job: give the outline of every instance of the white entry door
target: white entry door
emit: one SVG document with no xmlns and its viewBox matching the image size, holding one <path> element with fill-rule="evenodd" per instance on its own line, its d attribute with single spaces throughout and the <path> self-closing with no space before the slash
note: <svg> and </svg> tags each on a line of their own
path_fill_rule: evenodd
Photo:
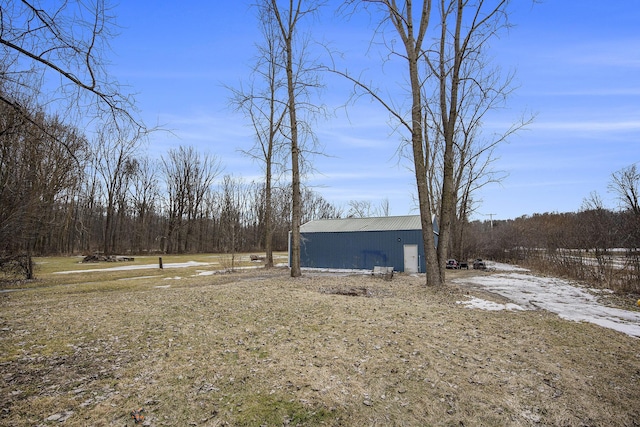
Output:
<svg viewBox="0 0 640 427">
<path fill-rule="evenodd" d="M 418 245 L 404 245 L 404 273 L 418 273 Z"/>
</svg>

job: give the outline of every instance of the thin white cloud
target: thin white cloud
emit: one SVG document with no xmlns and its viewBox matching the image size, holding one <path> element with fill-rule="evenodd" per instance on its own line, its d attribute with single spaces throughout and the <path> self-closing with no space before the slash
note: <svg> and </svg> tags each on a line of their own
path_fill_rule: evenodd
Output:
<svg viewBox="0 0 640 427">
<path fill-rule="evenodd" d="M 640 130 L 640 120 L 616 121 L 592 121 L 569 121 L 547 122 L 535 122 L 529 126 L 529 129 L 535 130 L 566 131 L 589 132 L 607 132 Z"/>
<path fill-rule="evenodd" d="M 640 39 L 609 39 L 611 40 L 594 41 L 577 45 L 569 46 L 565 46 L 561 51 L 557 52 L 556 59 L 561 61 L 563 57 L 566 62 L 579 66 L 600 67 L 631 68 L 640 68 L 640 50 L 637 49 L 640 44 Z"/>
<path fill-rule="evenodd" d="M 586 96 L 607 97 L 614 96 L 618 97 L 635 96 L 640 95 L 640 87 L 623 87 L 583 87 L 579 89 L 572 89 L 568 90 L 564 88 L 560 89 L 527 91 L 518 92 L 519 95 L 535 96 L 539 97 L 552 96 L 558 97 L 559 96 L 578 96 L 582 97 Z M 618 86 L 618 82 L 613 81 L 609 83 L 613 86 Z"/>
<path fill-rule="evenodd" d="M 372 136 L 366 137 L 365 134 L 371 135 L 371 131 L 363 132 L 363 136 L 352 136 L 339 132 L 323 131 L 321 134 L 322 139 L 327 141 L 328 144 L 334 145 L 338 144 L 345 145 L 356 148 L 376 148 L 388 147 L 392 141 L 371 137 Z"/>
</svg>

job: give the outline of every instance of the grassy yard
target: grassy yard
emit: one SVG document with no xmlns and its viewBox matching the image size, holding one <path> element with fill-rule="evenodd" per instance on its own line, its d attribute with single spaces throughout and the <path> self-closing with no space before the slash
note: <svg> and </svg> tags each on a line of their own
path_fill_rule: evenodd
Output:
<svg viewBox="0 0 640 427">
<path fill-rule="evenodd" d="M 640 345 L 637 339 L 590 324 L 569 322 L 544 311 L 480 311 L 458 304 L 470 291 L 450 284 L 440 290 L 423 286 L 424 278 L 396 274 L 391 282 L 368 276 L 309 274 L 293 280 L 286 269 L 254 269 L 222 274 L 229 266 L 227 257 L 205 256 L 162 257 L 165 264 L 193 261 L 210 264 L 178 268 L 103 271 L 115 264 L 81 265 L 73 258 L 38 259 L 38 281 L 13 285 L 23 290 L 0 293 L 0 426 L 134 426 L 130 412 L 144 407 L 144 426 L 414 426 L 639 425 L 640 421 Z M 131 265 L 157 264 L 157 257 L 137 258 Z M 245 254 L 235 267 L 254 265 Z M 450 277 L 486 273 L 451 271 Z M 82 273 L 59 274 L 63 271 L 87 269 Z"/>
</svg>

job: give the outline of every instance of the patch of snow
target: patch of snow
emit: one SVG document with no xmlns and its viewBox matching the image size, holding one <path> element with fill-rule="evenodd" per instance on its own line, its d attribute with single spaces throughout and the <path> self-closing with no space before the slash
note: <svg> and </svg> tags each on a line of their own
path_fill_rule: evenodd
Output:
<svg viewBox="0 0 640 427">
<path fill-rule="evenodd" d="M 500 271 L 521 272 L 528 272 L 531 270 L 514 265 L 503 263 L 491 262 L 487 262 L 487 267 L 488 267 L 496 271 Z"/>
<path fill-rule="evenodd" d="M 257 265 L 251 265 L 249 266 L 237 266 L 232 269 L 235 270 L 249 270 L 263 268 L 261 265 L 255 266 Z M 219 271 L 221 270 L 216 270 Z"/>
<path fill-rule="evenodd" d="M 190 277 L 208 276 L 225 273 L 233 271 L 248 270 L 253 270 L 263 268 L 263 265 L 253 265 L 251 266 L 237 266 L 232 269 L 230 268 L 226 269 L 208 270 L 197 270 L 195 274 Z"/>
<path fill-rule="evenodd" d="M 511 303 L 503 304 L 497 303 L 474 297 L 468 297 L 471 299 L 467 301 L 457 301 L 456 304 L 462 304 L 469 308 L 477 308 L 486 310 L 490 311 L 513 310 L 526 310 L 526 309 L 516 304 Z"/>
<path fill-rule="evenodd" d="M 198 271 L 196 272 L 196 276 L 208 276 L 216 274 L 216 271 L 210 270 L 208 271 Z"/>
<path fill-rule="evenodd" d="M 589 291 L 595 293 L 604 293 L 613 294 L 614 292 L 613 290 L 609 289 L 590 288 L 589 288 Z"/>
<path fill-rule="evenodd" d="M 595 296 L 573 285 L 568 281 L 559 278 L 543 277 L 514 272 L 506 274 L 502 273 L 454 280 L 455 283 L 480 286 L 485 290 L 499 294 L 513 301 L 520 306 L 526 309 L 543 309 L 557 314 L 562 318 L 574 321 L 586 321 L 619 331 L 631 336 L 640 337 L 640 313 L 608 307 L 600 304 Z"/>
<path fill-rule="evenodd" d="M 158 285 L 153 287 L 157 288 L 169 288 L 172 286 L 170 285 Z"/>
<path fill-rule="evenodd" d="M 114 267 L 104 268 L 90 268 L 83 270 L 76 270 L 64 271 L 53 273 L 56 274 L 64 274 L 83 273 L 95 271 L 119 271 L 130 270 L 153 269 L 157 269 L 160 267 L 156 262 L 155 264 L 133 265 L 127 265 Z M 209 263 L 193 261 L 189 261 L 184 263 L 164 263 L 163 266 L 164 269 L 176 268 L 182 268 L 198 266 L 209 266 L 215 263 Z"/>
<path fill-rule="evenodd" d="M 360 274 L 363 275 L 371 275 L 373 270 L 367 269 L 347 269 L 325 268 L 310 268 L 304 267 L 306 268 L 301 268 L 301 271 L 309 273 L 321 273 L 325 274 L 328 273 L 341 276 Z"/>
</svg>

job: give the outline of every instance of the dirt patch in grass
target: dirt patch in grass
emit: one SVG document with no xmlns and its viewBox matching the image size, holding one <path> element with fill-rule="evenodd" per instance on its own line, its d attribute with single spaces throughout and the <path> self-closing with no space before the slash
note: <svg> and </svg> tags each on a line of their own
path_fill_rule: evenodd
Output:
<svg viewBox="0 0 640 427">
<path fill-rule="evenodd" d="M 457 303 L 477 290 L 448 285 L 440 290 L 423 286 L 424 278 L 396 274 L 391 282 L 368 276 L 307 275 L 294 280 L 283 269 L 261 270 L 167 281 L 149 278 L 112 283 L 59 286 L 0 294 L 0 424 L 10 426 L 60 425 L 71 426 L 134 426 L 131 411 L 143 407 L 146 426 L 407 425 L 523 426 L 532 425 L 638 425 L 640 421 L 640 348 L 638 340 L 591 324 L 570 322 L 543 311 L 485 311 L 467 308 Z"/>
</svg>

